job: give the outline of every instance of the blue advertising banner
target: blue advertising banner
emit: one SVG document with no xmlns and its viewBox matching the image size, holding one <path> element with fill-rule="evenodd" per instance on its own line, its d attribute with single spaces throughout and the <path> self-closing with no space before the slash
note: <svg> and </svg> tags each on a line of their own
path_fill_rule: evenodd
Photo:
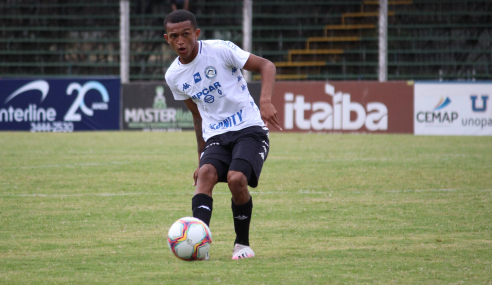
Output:
<svg viewBox="0 0 492 285">
<path fill-rule="evenodd" d="M 32 132 L 66 132 L 92 130 L 120 130 L 120 78 L 68 78 L 66 79 L 0 79 L 0 130 L 28 130 Z"/>
</svg>

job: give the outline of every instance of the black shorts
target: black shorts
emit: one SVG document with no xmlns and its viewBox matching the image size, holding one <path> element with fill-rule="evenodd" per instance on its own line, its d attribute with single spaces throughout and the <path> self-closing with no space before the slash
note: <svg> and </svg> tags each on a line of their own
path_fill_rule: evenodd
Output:
<svg viewBox="0 0 492 285">
<path fill-rule="evenodd" d="M 206 164 L 211 164 L 216 168 L 218 176 L 218 182 L 227 182 L 227 175 L 230 170 L 239 171 L 243 173 L 248 178 L 248 186 L 257 187 L 263 164 L 268 155 L 269 147 L 268 129 L 257 126 L 253 126 L 237 131 L 233 131 L 211 137 L 206 143 L 203 153 L 200 160 L 200 167 Z"/>
</svg>

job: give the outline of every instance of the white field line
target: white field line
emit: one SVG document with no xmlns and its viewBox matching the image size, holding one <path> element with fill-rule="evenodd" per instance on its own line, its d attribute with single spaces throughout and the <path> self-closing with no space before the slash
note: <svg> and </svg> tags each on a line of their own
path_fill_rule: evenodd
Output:
<svg viewBox="0 0 492 285">
<path fill-rule="evenodd" d="M 1 196 L 5 197 L 9 196 L 20 197 L 72 197 L 91 196 L 125 196 L 146 195 L 162 195 L 160 194 L 154 193 L 156 194 L 150 193 L 97 193 L 75 194 L 42 194 L 37 193 L 33 194 L 29 194 L 9 195 L 0 195 Z"/>
<path fill-rule="evenodd" d="M 27 169 L 42 168 L 65 168 L 63 167 L 70 168 L 79 167 L 90 166 L 94 166 L 115 165 L 128 164 L 131 162 L 122 162 L 112 161 L 114 162 L 98 163 L 79 163 L 63 164 L 59 164 L 39 165 L 30 166 L 12 167 L 15 168 Z"/>
<path fill-rule="evenodd" d="M 43 194 L 39 193 L 31 194 L 8 194 L 4 195 L 0 194 L 0 197 L 71 197 L 94 196 L 102 197 L 121 196 L 128 196 L 151 195 L 157 196 L 166 195 L 193 195 L 195 192 L 187 192 L 171 193 L 167 192 L 157 193 L 150 193 L 136 192 L 134 193 L 96 193 L 74 194 Z M 250 191 L 251 194 L 275 194 L 279 195 L 292 194 L 299 194 L 303 195 L 314 194 L 329 194 L 329 196 L 336 195 L 332 191 L 331 193 L 325 192 L 317 192 L 305 190 L 300 190 L 302 191 L 296 192 L 287 193 L 279 191 L 268 191 L 262 192 L 254 191 Z M 429 189 L 427 190 L 396 190 L 384 191 L 384 193 L 408 193 L 431 192 L 457 192 L 460 190 L 452 189 Z M 214 192 L 213 195 L 230 195 L 230 192 Z M 482 192 L 488 192 L 492 191 L 492 189 L 484 189 L 475 191 Z M 367 192 L 350 192 L 353 193 L 369 193 Z"/>
<path fill-rule="evenodd" d="M 399 193 L 406 192 L 410 193 L 415 192 L 456 192 L 459 190 L 453 189 L 428 189 L 426 190 L 395 190 L 385 191 L 385 193 Z"/>
<path fill-rule="evenodd" d="M 133 193 L 96 193 L 74 194 L 42 194 L 38 193 L 32 194 L 12 194 L 0 195 L 0 197 L 70 197 L 91 196 L 128 196 L 151 195 L 159 196 L 164 195 L 193 195 L 195 192 L 187 192 L 171 193 L 167 192 L 157 193 L 142 193 L 137 192 Z M 251 194 L 283 194 L 280 192 L 276 192 L 272 191 L 262 192 L 250 191 Z M 308 192 L 302 191 L 304 192 L 291 193 L 294 194 L 321 194 L 324 192 Z M 230 192 L 214 192 L 213 195 L 231 195 Z"/>
<path fill-rule="evenodd" d="M 418 157 L 401 157 L 397 156 L 393 157 L 353 157 L 331 158 L 307 157 L 283 156 L 279 155 L 275 156 L 273 155 L 269 156 L 269 159 L 278 160 L 299 160 L 314 159 L 315 161 L 330 162 L 340 162 L 363 161 L 418 161 L 427 158 L 447 160 L 451 158 L 460 158 L 469 157 L 482 158 L 489 159 L 481 155 L 459 154 L 419 154 Z"/>
</svg>

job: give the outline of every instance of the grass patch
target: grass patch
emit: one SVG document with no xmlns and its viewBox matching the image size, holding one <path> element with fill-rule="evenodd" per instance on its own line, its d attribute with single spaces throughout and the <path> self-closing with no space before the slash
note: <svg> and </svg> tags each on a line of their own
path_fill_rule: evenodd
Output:
<svg viewBox="0 0 492 285">
<path fill-rule="evenodd" d="M 209 284 L 287 284 L 396 283 L 407 284 L 492 283 L 492 175 L 492 137 L 451 137 L 396 135 L 328 135 L 271 133 L 271 150 L 257 189 L 252 189 L 254 209 L 250 240 L 257 258 L 237 261 L 230 260 L 234 236 L 229 190 L 222 183 L 214 191 L 214 211 L 211 223 L 214 241 L 209 262 L 186 262 L 176 259 L 170 252 L 165 238 L 169 227 L 178 218 L 191 215 L 192 175 L 197 163 L 194 133 L 80 132 L 73 134 L 1 132 L 0 141 L 0 284 Z"/>
</svg>

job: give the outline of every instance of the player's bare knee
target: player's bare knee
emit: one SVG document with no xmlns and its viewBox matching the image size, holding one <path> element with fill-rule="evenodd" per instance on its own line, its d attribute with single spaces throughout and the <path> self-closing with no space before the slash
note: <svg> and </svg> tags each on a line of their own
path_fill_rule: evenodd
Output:
<svg viewBox="0 0 492 285">
<path fill-rule="evenodd" d="M 198 178 L 199 180 L 203 180 L 209 182 L 217 183 L 218 177 L 215 167 L 210 164 L 204 164 L 200 169 L 198 173 Z"/>
<path fill-rule="evenodd" d="M 248 182 L 245 175 L 243 173 L 235 171 L 230 171 L 229 170 L 227 179 L 230 190 L 235 192 L 240 191 L 244 191 L 245 188 L 247 192 L 247 184 Z"/>
</svg>

